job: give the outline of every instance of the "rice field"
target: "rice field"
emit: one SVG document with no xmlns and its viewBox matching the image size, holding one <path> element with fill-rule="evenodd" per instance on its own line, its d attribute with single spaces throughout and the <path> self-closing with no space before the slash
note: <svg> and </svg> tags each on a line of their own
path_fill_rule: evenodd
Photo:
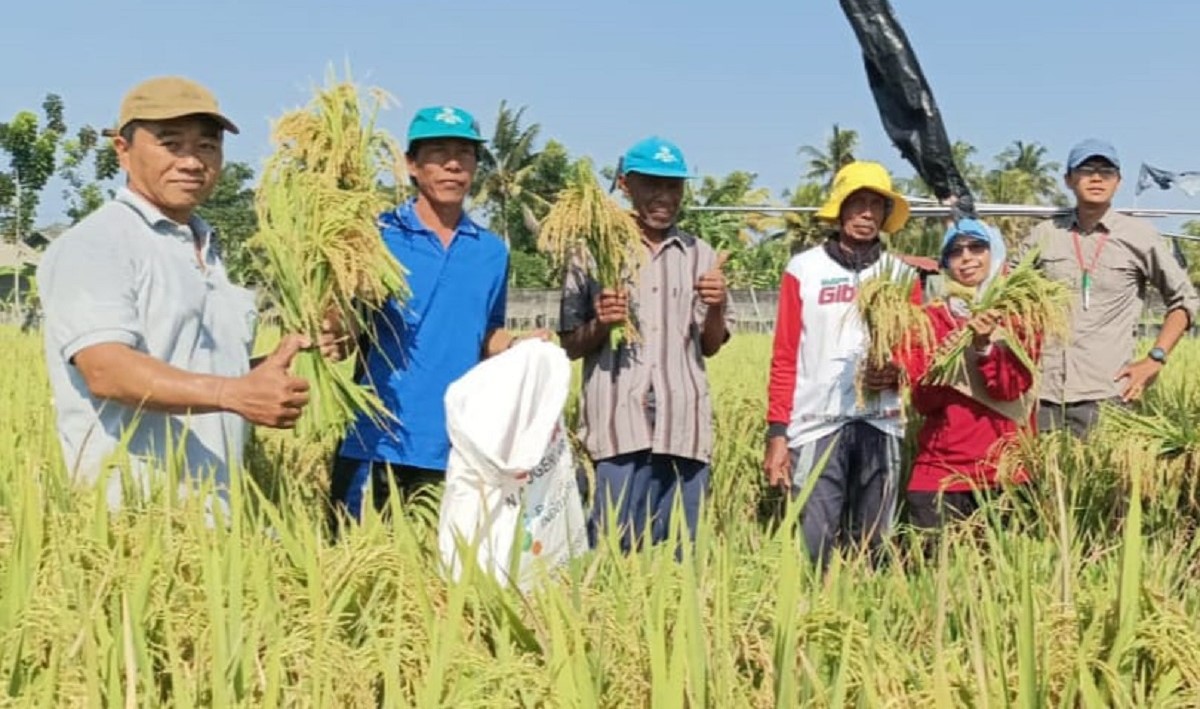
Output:
<svg viewBox="0 0 1200 709">
<path fill-rule="evenodd" d="M 623 557 L 612 538 L 568 568 L 559 580 L 526 597 L 470 572 L 455 585 L 438 577 L 434 501 L 416 501 L 386 522 L 373 515 L 339 543 L 330 545 L 325 532 L 320 455 L 284 435 L 264 435 L 249 458 L 253 481 L 235 490 L 230 525 L 206 526 L 198 496 L 179 501 L 165 495 L 110 515 L 99 494 L 65 484 L 38 337 L 5 328 L 0 343 L 12 364 L 0 370 L 0 699 L 4 706 L 794 707 L 799 706 L 1194 706 L 1200 703 L 1200 547 L 1196 534 L 1196 452 L 1200 343 L 1185 342 L 1143 408 L 1154 417 L 1114 423 L 1087 447 L 1051 437 L 1013 451 L 1038 477 L 1035 491 L 1021 500 L 1001 498 L 979 518 L 932 542 L 898 534 L 888 562 L 876 568 L 855 553 L 835 560 L 824 578 L 809 569 L 793 526 L 797 509 L 765 493 L 759 482 L 769 338 L 740 336 L 711 363 L 718 437 L 712 502 L 696 543 L 677 564 L 671 544 Z"/>
</svg>

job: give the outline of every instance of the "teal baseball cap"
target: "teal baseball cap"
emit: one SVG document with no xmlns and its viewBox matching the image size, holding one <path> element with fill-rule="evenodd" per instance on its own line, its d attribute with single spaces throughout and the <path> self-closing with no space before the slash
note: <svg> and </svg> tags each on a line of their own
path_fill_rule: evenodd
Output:
<svg viewBox="0 0 1200 709">
<path fill-rule="evenodd" d="M 478 121 L 468 112 L 460 108 L 448 106 L 422 108 L 416 112 L 409 126 L 407 138 L 409 148 L 417 140 L 440 138 L 456 138 L 479 143 L 485 142 L 480 133 Z"/>
<path fill-rule="evenodd" d="M 659 137 L 653 136 L 637 142 L 621 158 L 619 172 L 622 176 L 632 172 L 654 176 L 685 179 L 692 178 L 682 152 L 676 144 Z"/>
</svg>

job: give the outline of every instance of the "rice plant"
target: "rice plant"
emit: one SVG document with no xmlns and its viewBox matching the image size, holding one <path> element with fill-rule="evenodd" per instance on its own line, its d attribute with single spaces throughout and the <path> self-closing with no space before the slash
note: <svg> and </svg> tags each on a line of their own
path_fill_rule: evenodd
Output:
<svg viewBox="0 0 1200 709">
<path fill-rule="evenodd" d="M 315 343 L 327 319 L 342 325 L 352 337 L 359 332 L 374 340 L 374 315 L 391 297 L 403 302 L 408 293 L 403 270 L 379 236 L 377 217 L 392 205 L 394 197 L 379 188 L 385 177 L 399 185 L 401 153 L 394 139 L 376 127 L 377 113 L 389 103 L 388 95 L 377 89 L 369 90 L 365 101 L 348 74 L 343 81 L 331 73 L 326 86 L 317 90 L 308 107 L 287 113 L 273 123 L 272 138 L 275 151 L 268 160 L 255 196 L 259 229 L 250 243 L 284 331 L 305 334 Z M 293 363 L 296 374 L 310 382 L 313 400 L 298 422 L 298 431 L 306 438 L 325 441 L 341 434 L 359 413 L 381 420 L 391 416 L 372 390 L 353 382 L 353 366 L 330 363 L 314 351 L 302 352 Z"/>
<path fill-rule="evenodd" d="M 999 316 L 1000 328 L 999 336 L 1007 347 L 1030 372 L 1038 372 L 1035 353 L 1029 351 L 1029 343 L 1036 337 L 1047 339 L 1064 337 L 1069 333 L 1070 291 L 1064 284 L 1047 279 L 1035 265 L 1039 250 L 1031 249 L 1009 273 L 997 275 L 977 297 L 973 289 L 962 292 L 962 287 L 951 283 L 947 290 L 952 297 L 957 296 L 966 302 L 972 315 L 990 313 Z M 940 346 L 925 376 L 930 383 L 946 383 L 962 377 L 966 366 L 966 353 L 974 332 L 969 328 L 963 328 Z"/>
<path fill-rule="evenodd" d="M 635 288 L 641 266 L 647 258 L 641 231 L 633 217 L 605 193 L 597 180 L 590 161 L 581 158 L 577 164 L 568 185 L 561 191 L 541 224 L 538 234 L 538 248 L 549 256 L 556 266 L 563 268 L 572 264 L 580 266 L 604 288 L 631 291 Z M 614 350 L 623 342 L 635 342 L 639 339 L 632 313 L 625 323 L 610 329 L 610 344 Z"/>
<path fill-rule="evenodd" d="M 230 515 L 223 524 L 207 523 L 203 493 L 177 497 L 169 468 L 150 497 L 110 513 L 98 490 L 74 485 L 65 477 L 38 336 L 0 326 L 0 343 L 19 365 L 0 369 L 0 704 L 19 706 L 750 706 L 1194 706 L 1200 698 L 1200 547 L 1190 511 L 1176 506 L 1168 478 L 1153 482 L 1167 457 L 1103 431 L 1084 443 L 1048 437 L 1027 445 L 1032 488 L 986 504 L 978 517 L 944 532 L 929 557 L 902 531 L 891 544 L 891 562 L 878 567 L 852 551 L 834 558 L 825 575 L 808 562 L 796 529 L 800 509 L 785 501 L 780 516 L 760 521 L 754 512 L 764 496 L 761 461 L 769 337 L 737 336 L 710 365 L 718 432 L 712 494 L 694 545 L 677 562 L 674 543 L 622 555 L 615 535 L 569 566 L 559 581 L 525 595 L 472 572 L 452 584 L 441 575 L 430 507 L 388 499 L 387 521 L 368 504 L 365 520 L 334 544 L 325 538 L 324 513 L 288 468 L 291 459 L 261 458 L 230 492 Z M 1188 363 L 1200 362 L 1200 345 L 1189 340 L 1178 348 L 1152 393 L 1171 401 L 1190 374 Z M 278 494 L 266 496 L 253 479 L 277 479 Z M 291 437 L 286 445 L 301 449 L 315 444 Z"/>
</svg>

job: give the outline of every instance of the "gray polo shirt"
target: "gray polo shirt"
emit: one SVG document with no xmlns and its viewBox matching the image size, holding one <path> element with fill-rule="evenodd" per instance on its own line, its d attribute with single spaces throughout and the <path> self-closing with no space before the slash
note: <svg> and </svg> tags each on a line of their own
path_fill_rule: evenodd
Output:
<svg viewBox="0 0 1200 709">
<path fill-rule="evenodd" d="M 1064 343 L 1047 341 L 1043 354 L 1039 398 L 1050 402 L 1065 403 L 1102 400 L 1119 396 L 1123 384 L 1113 380 L 1119 370 L 1132 360 L 1136 344 L 1135 328 L 1144 308 L 1147 286 L 1157 288 L 1168 310 L 1179 308 L 1187 312 L 1194 323 L 1200 301 L 1186 271 L 1175 260 L 1168 242 L 1146 221 L 1109 210 L 1092 233 L 1080 234 L 1077 252 L 1074 234 L 1078 228 L 1075 213 L 1039 223 L 1024 241 L 1022 251 L 1040 244 L 1039 265 L 1048 278 L 1066 284 L 1073 292 L 1070 339 Z M 1090 269 L 1094 260 L 1089 308 L 1083 309 L 1081 260 Z"/>
<path fill-rule="evenodd" d="M 126 436 L 133 476 L 144 487 L 152 470 L 163 470 L 169 459 L 183 464 L 181 470 L 194 477 L 212 475 L 219 487 L 228 481 L 230 466 L 239 468 L 247 432 L 247 422 L 233 414 L 167 415 L 93 397 L 71 359 L 83 349 L 102 343 L 120 343 L 188 372 L 235 377 L 247 374 L 257 317 L 253 293 L 229 282 L 207 224 L 195 216 L 187 226 L 173 222 L 142 197 L 123 189 L 118 196 L 56 239 L 47 250 L 38 268 L 37 279 L 45 313 L 45 350 L 57 414 L 58 430 L 68 471 L 76 478 L 92 482 L 111 467 L 108 460 Z M 109 504 L 120 504 L 120 476 L 113 476 L 108 483 Z M 196 241 L 201 244 L 202 269 L 196 255 Z"/>
</svg>

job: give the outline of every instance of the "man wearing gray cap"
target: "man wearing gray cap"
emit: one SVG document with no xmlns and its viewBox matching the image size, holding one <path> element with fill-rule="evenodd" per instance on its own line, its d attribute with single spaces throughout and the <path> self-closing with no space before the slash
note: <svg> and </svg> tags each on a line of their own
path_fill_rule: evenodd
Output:
<svg viewBox="0 0 1200 709">
<path fill-rule="evenodd" d="M 1049 278 L 1068 284 L 1074 295 L 1070 337 L 1064 342 L 1047 341 L 1043 354 L 1038 424 L 1041 431 L 1066 427 L 1077 436 L 1084 437 L 1096 421 L 1101 401 L 1129 402 L 1138 399 L 1163 368 L 1173 347 L 1194 321 L 1200 302 L 1185 270 L 1176 261 L 1166 240 L 1147 222 L 1112 210 L 1113 197 L 1120 183 L 1120 160 L 1112 144 L 1091 138 L 1076 145 L 1069 154 L 1065 181 L 1077 200 L 1075 208 L 1070 214 L 1040 223 L 1024 241 L 1025 249 L 1040 245 L 1039 265 Z M 1146 285 L 1156 287 L 1168 309 L 1163 326 L 1147 357 L 1133 361 L 1136 325 L 1145 305 Z"/>
<path fill-rule="evenodd" d="M 256 363 L 249 361 L 257 318 L 253 293 L 229 282 L 210 227 L 194 213 L 213 191 L 222 167 L 224 133 L 237 133 L 237 127 L 221 113 L 213 95 L 197 83 L 178 77 L 160 77 L 138 84 L 124 98 L 113 140 L 127 182 L 116 197 L 58 238 L 47 250 L 36 274 L 45 311 L 45 349 L 66 466 L 73 479 L 106 485 L 109 506 L 118 507 L 125 492 L 145 492 L 153 475 L 174 467 L 182 478 L 213 479 L 222 498 L 232 469 L 239 469 L 249 422 L 283 429 L 293 425 L 308 400 L 308 383 L 287 373 L 290 360 L 310 342 L 297 335 L 286 336 L 274 352 Z M 120 469 L 130 474 L 136 490 L 122 490 Z M 322 337 L 322 349 L 332 351 L 334 347 Z M 116 460 L 128 452 L 128 466 Z"/>
</svg>

